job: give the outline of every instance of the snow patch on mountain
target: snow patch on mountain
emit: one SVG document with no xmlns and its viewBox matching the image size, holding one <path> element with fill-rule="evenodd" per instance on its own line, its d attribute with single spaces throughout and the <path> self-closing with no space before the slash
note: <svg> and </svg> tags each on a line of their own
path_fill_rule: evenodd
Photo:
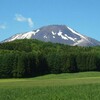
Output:
<svg viewBox="0 0 100 100">
<path fill-rule="evenodd" d="M 36 35 L 36 32 L 37 34 L 40 30 L 39 29 L 35 31 L 31 31 L 23 34 L 24 33 L 17 34 L 11 37 L 12 38 L 7 40 L 7 41 L 5 39 L 5 42 L 7 42 L 13 41 L 17 39 L 26 39 L 24 38 L 29 39 L 34 35 Z"/>
<path fill-rule="evenodd" d="M 77 41 L 74 45 L 76 44 L 77 45 L 79 43 L 83 42 L 84 40 L 90 42 L 92 44 L 94 44 L 90 41 L 89 41 L 87 37 L 80 34 L 69 27 L 67 27 L 71 32 L 81 37 L 81 40 Z"/>
<path fill-rule="evenodd" d="M 81 37 L 82 38 L 86 39 L 87 41 L 87 38 L 75 31 L 69 27 L 67 27 L 71 32 Z"/>
<path fill-rule="evenodd" d="M 52 37 L 55 38 L 55 36 Z"/>
<path fill-rule="evenodd" d="M 74 41 L 75 39 L 74 40 L 71 36 L 70 38 L 66 33 L 65 35 L 66 37 L 71 40 Z"/>
<path fill-rule="evenodd" d="M 36 34 L 37 33 L 41 30 L 38 30 L 40 29 L 36 30 Z"/>
<path fill-rule="evenodd" d="M 52 35 L 57 35 L 55 34 L 57 33 L 52 31 Z"/>
<path fill-rule="evenodd" d="M 73 44 L 73 46 L 78 45 L 83 42 L 84 42 L 84 39 L 80 39 L 82 40 L 79 40 Z"/>
<path fill-rule="evenodd" d="M 62 39 L 67 40 L 69 39 L 65 36 L 63 34 L 60 30 L 57 34 L 59 35 L 57 36 L 61 36 Z"/>
<path fill-rule="evenodd" d="M 44 35 L 44 39 L 47 39 L 47 37 L 48 36 Z"/>
</svg>

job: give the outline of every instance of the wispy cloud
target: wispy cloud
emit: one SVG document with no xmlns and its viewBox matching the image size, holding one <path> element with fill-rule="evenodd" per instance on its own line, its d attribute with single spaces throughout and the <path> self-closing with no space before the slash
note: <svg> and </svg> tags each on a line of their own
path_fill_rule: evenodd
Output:
<svg viewBox="0 0 100 100">
<path fill-rule="evenodd" d="M 4 24 L 0 24 L 0 29 L 6 29 L 6 25 Z"/>
<path fill-rule="evenodd" d="M 16 14 L 15 16 L 15 20 L 19 22 L 27 22 L 29 26 L 29 27 L 33 27 L 34 23 L 33 25 L 33 22 L 31 18 L 27 18 L 23 16 L 20 14 Z"/>
<path fill-rule="evenodd" d="M 27 20 L 30 27 L 33 27 L 33 22 L 31 18 L 28 18 Z"/>
</svg>

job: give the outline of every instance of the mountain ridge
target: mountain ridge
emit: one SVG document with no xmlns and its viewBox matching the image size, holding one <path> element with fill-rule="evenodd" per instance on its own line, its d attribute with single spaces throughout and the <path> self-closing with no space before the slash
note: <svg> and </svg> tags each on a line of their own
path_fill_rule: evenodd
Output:
<svg viewBox="0 0 100 100">
<path fill-rule="evenodd" d="M 81 34 L 69 27 L 65 25 L 47 25 L 49 26 L 44 26 L 38 29 L 24 33 L 16 34 L 5 40 L 2 42 L 8 42 L 13 41 L 17 39 L 37 39 L 42 41 L 49 42 L 58 43 L 65 44 L 73 46 L 77 45 L 80 46 L 95 46 L 100 45 L 100 42 L 94 39 L 87 36 Z"/>
</svg>

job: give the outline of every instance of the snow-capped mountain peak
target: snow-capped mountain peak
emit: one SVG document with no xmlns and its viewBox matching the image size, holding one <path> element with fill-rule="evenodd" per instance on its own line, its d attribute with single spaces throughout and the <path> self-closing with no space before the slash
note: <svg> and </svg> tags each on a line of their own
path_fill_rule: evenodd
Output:
<svg viewBox="0 0 100 100">
<path fill-rule="evenodd" d="M 81 46 L 93 46 L 100 45 L 100 42 L 96 40 L 89 37 L 83 35 L 74 30 L 67 26 L 63 25 L 48 25 L 50 26 L 46 26 L 33 31 L 28 32 L 19 34 L 17 34 L 5 40 L 4 41 L 4 42 L 8 42 L 13 41 L 17 39 L 26 39 L 24 38 L 29 39 L 36 39 L 41 40 L 47 42 L 59 43 L 66 44 L 74 46 L 76 45 Z"/>
</svg>

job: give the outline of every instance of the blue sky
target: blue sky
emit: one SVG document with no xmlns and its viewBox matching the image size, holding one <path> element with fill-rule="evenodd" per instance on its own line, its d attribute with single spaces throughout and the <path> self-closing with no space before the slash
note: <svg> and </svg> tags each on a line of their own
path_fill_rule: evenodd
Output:
<svg viewBox="0 0 100 100">
<path fill-rule="evenodd" d="M 100 41 L 100 0 L 0 0 L 0 41 L 1 41 L 17 33 L 25 32 L 33 30 L 39 28 L 39 27 L 53 24 L 66 25 L 72 28 L 80 33 L 91 37 L 96 39 Z"/>
</svg>

